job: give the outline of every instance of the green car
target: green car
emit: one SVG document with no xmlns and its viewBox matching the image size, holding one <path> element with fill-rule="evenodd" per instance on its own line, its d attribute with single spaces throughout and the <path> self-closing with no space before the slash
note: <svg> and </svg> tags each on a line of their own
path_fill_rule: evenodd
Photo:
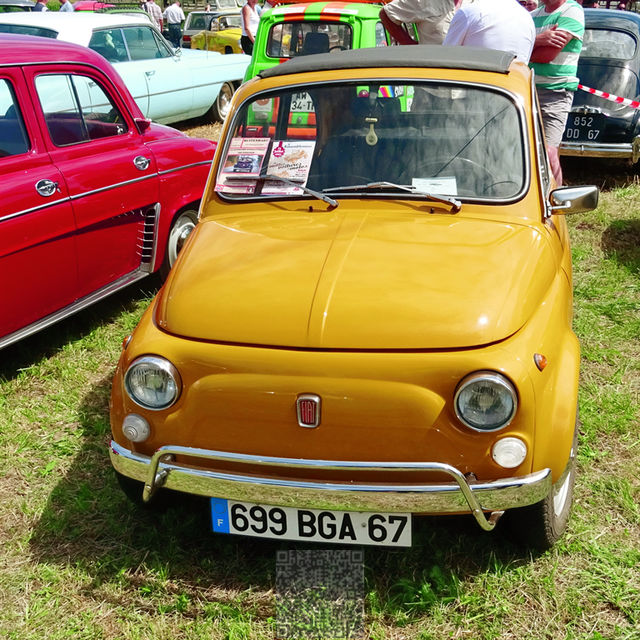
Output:
<svg viewBox="0 0 640 640">
<path fill-rule="evenodd" d="M 265 12 L 261 16 L 253 51 L 252 60 L 247 69 L 244 81 L 250 80 L 265 69 L 275 66 L 297 56 L 351 49 L 387 46 L 390 42 L 379 16 L 382 3 L 356 2 L 304 2 L 292 4 L 281 4 Z"/>
<path fill-rule="evenodd" d="M 364 48 L 383 47 L 392 44 L 379 16 L 382 3 L 362 1 L 352 2 L 320 2 L 284 3 L 262 13 L 255 41 L 252 59 L 247 69 L 244 80 L 249 80 L 265 70 L 295 57 L 312 54 Z M 312 100 L 306 92 L 300 92 L 292 96 L 290 125 L 298 128 L 298 135 L 304 138 L 316 123 Z M 267 101 L 250 112 L 248 124 L 260 131 L 266 124 L 273 128 L 272 101 Z M 382 86 L 378 89 L 381 97 L 398 97 L 403 111 L 407 110 L 407 100 L 412 97 L 403 94 L 404 87 Z M 360 96 L 368 95 L 368 86 L 362 86 Z"/>
</svg>

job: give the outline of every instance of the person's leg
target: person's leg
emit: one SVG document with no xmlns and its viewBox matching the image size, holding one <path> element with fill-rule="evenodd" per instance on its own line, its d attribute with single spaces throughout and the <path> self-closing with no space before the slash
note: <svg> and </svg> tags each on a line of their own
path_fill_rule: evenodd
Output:
<svg viewBox="0 0 640 640">
<path fill-rule="evenodd" d="M 253 47 L 253 43 L 249 37 L 249 36 L 242 35 L 241 38 L 241 49 L 242 47 L 244 53 L 248 55 L 252 55 Z"/>
<path fill-rule="evenodd" d="M 559 148 L 564 132 L 573 97 L 573 92 L 562 90 L 537 89 L 537 93 L 543 124 L 551 170 L 558 186 L 562 186 L 563 178 L 559 154 Z"/>
</svg>

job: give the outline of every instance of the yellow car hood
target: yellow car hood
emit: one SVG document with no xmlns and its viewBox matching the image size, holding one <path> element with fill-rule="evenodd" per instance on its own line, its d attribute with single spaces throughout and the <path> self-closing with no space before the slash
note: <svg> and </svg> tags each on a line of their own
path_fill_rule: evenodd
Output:
<svg viewBox="0 0 640 640">
<path fill-rule="evenodd" d="M 417 214 L 407 205 L 396 210 L 383 212 L 309 212 L 301 210 L 272 213 L 262 212 L 201 221 L 159 296 L 156 317 L 159 326 L 170 333 L 194 339 L 286 347 L 336 349 L 407 349 L 460 348 L 496 342 L 514 333 L 527 321 L 555 276 L 557 264 L 540 227 L 452 215 Z"/>
</svg>

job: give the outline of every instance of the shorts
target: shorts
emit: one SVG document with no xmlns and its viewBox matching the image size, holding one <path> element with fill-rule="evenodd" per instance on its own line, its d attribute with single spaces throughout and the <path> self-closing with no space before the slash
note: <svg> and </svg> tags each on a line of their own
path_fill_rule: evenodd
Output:
<svg viewBox="0 0 640 640">
<path fill-rule="evenodd" d="M 561 143 L 569 113 L 573 100 L 574 92 L 565 89 L 555 90 L 538 88 L 537 92 L 547 145 L 558 148 Z"/>
<path fill-rule="evenodd" d="M 244 53 L 248 55 L 252 55 L 253 49 L 254 44 L 249 37 L 245 35 L 241 35 L 241 47 Z"/>
</svg>

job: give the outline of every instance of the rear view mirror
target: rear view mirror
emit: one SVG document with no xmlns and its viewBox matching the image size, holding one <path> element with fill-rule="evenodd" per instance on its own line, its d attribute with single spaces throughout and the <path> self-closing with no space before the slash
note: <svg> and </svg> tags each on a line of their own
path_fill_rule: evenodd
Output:
<svg viewBox="0 0 640 640">
<path fill-rule="evenodd" d="M 558 188 L 550 193 L 551 212 L 555 214 L 565 214 L 585 212 L 593 210 L 598 206 L 599 190 L 597 186 L 589 185 L 590 186 L 568 187 Z"/>
</svg>

